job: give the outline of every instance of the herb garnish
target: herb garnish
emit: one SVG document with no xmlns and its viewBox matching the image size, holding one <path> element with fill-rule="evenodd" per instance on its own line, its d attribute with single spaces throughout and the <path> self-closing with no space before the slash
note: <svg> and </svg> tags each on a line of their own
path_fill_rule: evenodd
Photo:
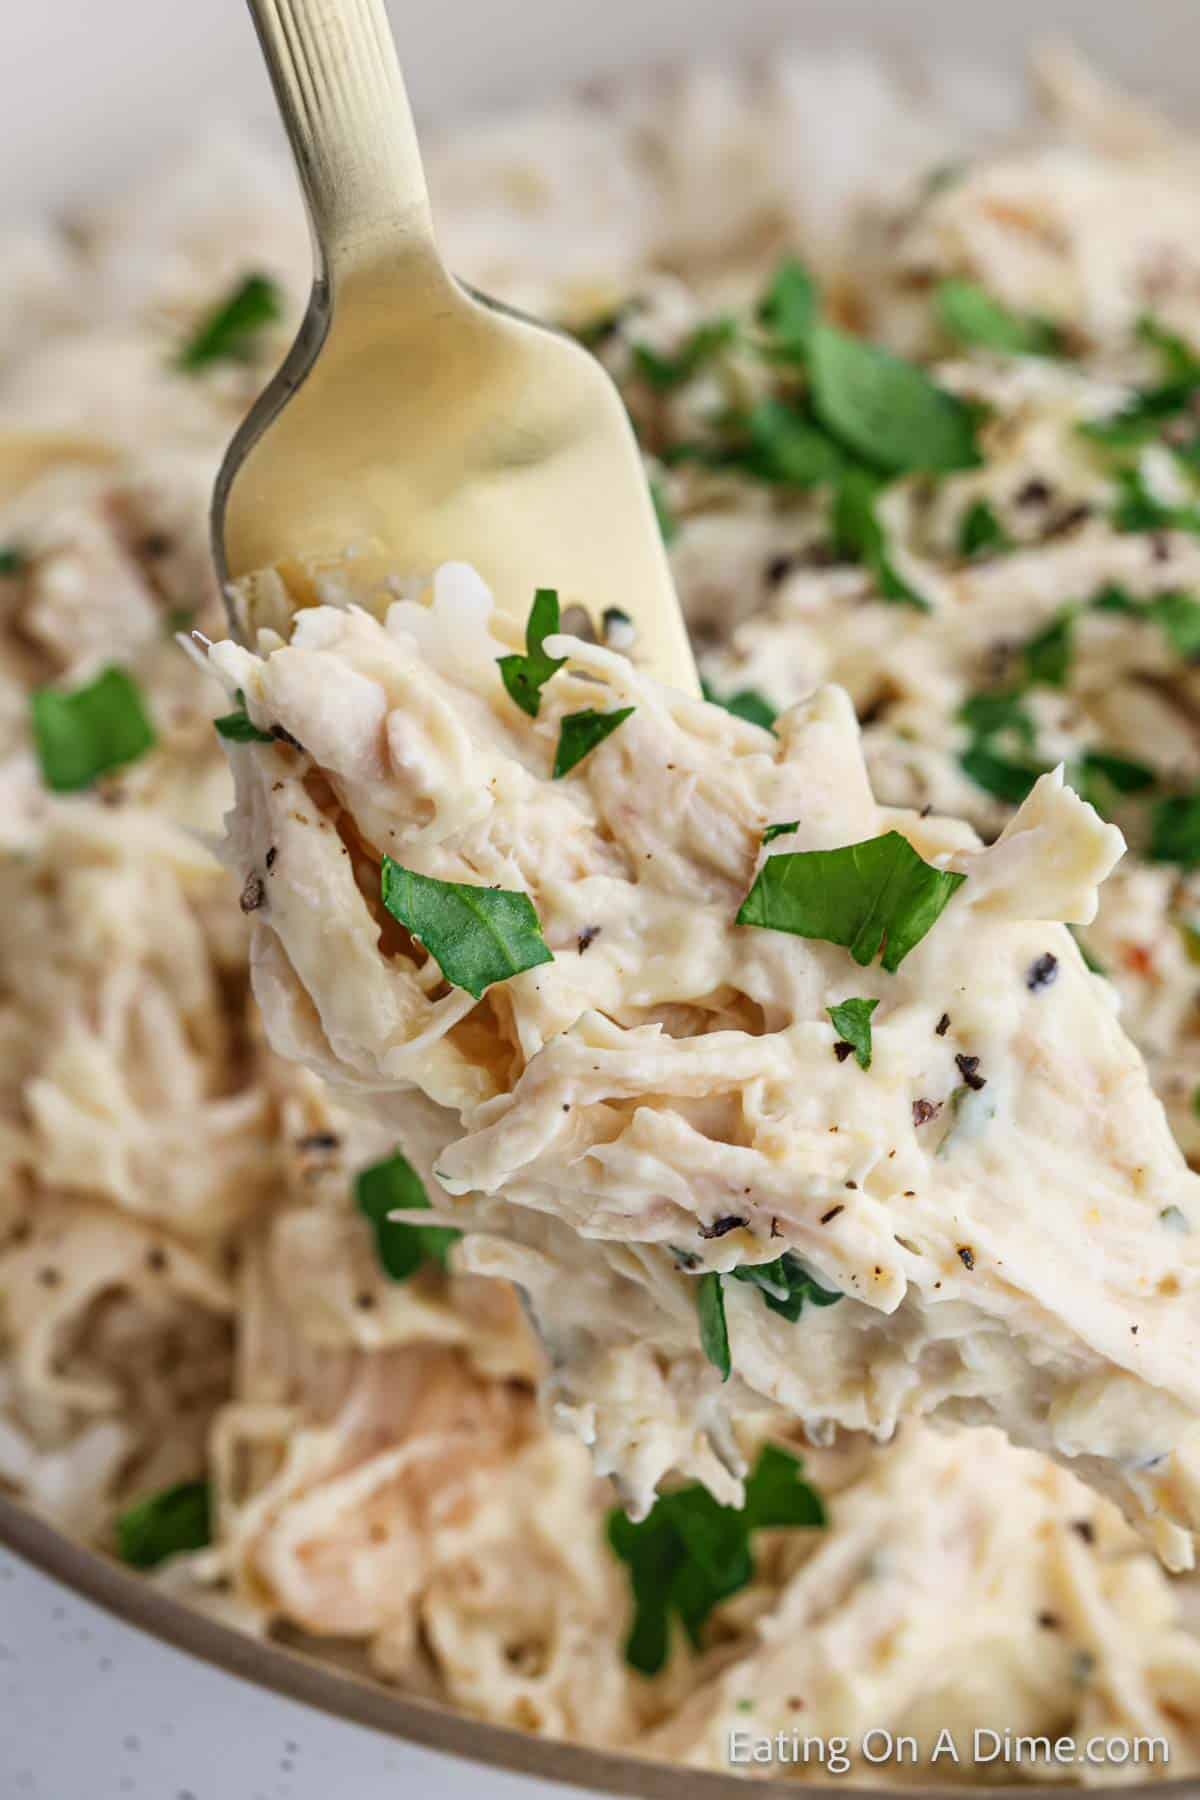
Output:
<svg viewBox="0 0 1200 1800">
<path fill-rule="evenodd" d="M 282 295 L 274 280 L 262 274 L 249 274 L 202 322 L 177 357 L 177 367 L 189 373 L 223 360 L 247 360 L 253 352 L 257 335 L 266 327 L 282 318 Z"/>
<path fill-rule="evenodd" d="M 397 1150 L 392 1156 L 360 1171 L 355 1182 L 355 1206 L 371 1222 L 379 1264 L 392 1281 L 406 1281 L 425 1261 L 447 1269 L 449 1247 L 463 1235 L 453 1227 L 415 1225 L 389 1218 L 390 1212 L 432 1209 L 422 1181 L 405 1157 Z"/>
<path fill-rule="evenodd" d="M 67 693 L 51 687 L 35 688 L 30 697 L 32 735 L 45 785 L 58 792 L 79 791 L 105 772 L 138 759 L 157 742 L 139 687 L 123 669 L 111 665 L 90 683 Z"/>
<path fill-rule="evenodd" d="M 976 413 L 967 403 L 938 387 L 923 369 L 824 323 L 813 329 L 807 349 L 813 402 L 818 417 L 836 437 L 867 464 L 893 474 L 921 471 L 948 472 L 978 466 L 980 458 L 976 442 Z"/>
<path fill-rule="evenodd" d="M 1023 315 L 1008 308 L 978 284 L 967 280 L 951 279 L 940 283 L 936 292 L 936 303 L 941 323 L 948 332 L 964 344 L 1016 354 L 1053 356 L 1062 354 L 1062 337 L 1058 328 L 1050 321 L 1031 315 Z"/>
<path fill-rule="evenodd" d="M 660 352 L 644 342 L 633 343 L 631 351 L 635 371 L 656 391 L 665 392 L 682 385 L 694 377 L 696 373 L 734 343 L 738 334 L 737 321 L 730 317 L 719 317 L 702 323 L 693 330 L 674 354 Z"/>
<path fill-rule="evenodd" d="M 823 1527 L 827 1517 L 819 1495 L 803 1478 L 803 1463 L 780 1446 L 766 1445 L 745 1485 L 745 1502 L 741 1510 L 721 1505 L 700 1483 L 691 1483 L 658 1497 L 645 1519 L 634 1523 L 620 1508 L 610 1512 L 607 1523 L 607 1543 L 629 1570 L 635 1611 L 625 1650 L 626 1662 L 647 1677 L 659 1673 L 670 1652 L 670 1617 L 677 1616 L 694 1646 L 700 1646 L 702 1627 L 716 1606 L 752 1581 L 755 1569 L 749 1534 L 762 1528 Z"/>
<path fill-rule="evenodd" d="M 595 748 L 633 714 L 635 708 L 630 706 L 605 713 L 587 710 L 564 716 L 561 721 L 559 738 L 552 774 L 554 780 L 566 775 Z"/>
<path fill-rule="evenodd" d="M 705 700 L 720 707 L 747 722 L 759 725 L 768 730 L 772 729 L 778 716 L 777 710 L 761 695 L 752 689 L 746 689 L 724 698 L 715 693 L 707 682 L 701 681 L 702 693 Z"/>
<path fill-rule="evenodd" d="M 853 998 L 826 1009 L 836 1031 L 853 1048 L 859 1067 L 865 1071 L 870 1068 L 872 1059 L 872 1015 L 879 1003 L 878 999 Z"/>
<path fill-rule="evenodd" d="M 177 1553 L 202 1549 L 211 1542 L 211 1491 L 208 1481 L 192 1480 L 173 1485 L 127 1509 L 115 1521 L 117 1550 L 121 1560 L 141 1569 L 151 1569 Z"/>
<path fill-rule="evenodd" d="M 901 833 L 892 830 L 881 836 L 835 850 L 779 853 L 766 859 L 736 916 L 736 923 L 784 931 L 845 946 L 859 964 L 866 965 L 882 951 L 883 968 L 893 973 L 934 924 L 966 876 L 927 865 Z"/>
<path fill-rule="evenodd" d="M 237 742 L 261 742 L 270 743 L 275 741 L 271 733 L 263 731 L 254 725 L 246 709 L 244 694 L 239 688 L 236 695 L 236 710 L 213 720 L 214 727 L 219 736 L 227 740 Z"/>
<path fill-rule="evenodd" d="M 701 1346 L 706 1357 L 720 1373 L 723 1382 L 729 1379 L 731 1372 L 731 1358 L 721 1274 L 709 1270 L 697 1280 L 696 1300 L 699 1324 Z"/>
<path fill-rule="evenodd" d="M 767 1264 L 742 1265 L 731 1271 L 733 1278 L 758 1287 L 768 1308 L 792 1323 L 798 1320 L 806 1303 L 820 1307 L 830 1306 L 845 1297 L 840 1291 L 824 1289 L 792 1252 L 785 1252 L 781 1257 Z"/>
<path fill-rule="evenodd" d="M 775 353 L 787 356 L 804 356 L 818 315 L 818 295 L 815 283 L 808 270 L 798 260 L 784 259 L 776 270 L 757 307 L 757 317 L 775 341 Z"/>
<path fill-rule="evenodd" d="M 1200 792 L 1194 791 L 1187 794 L 1169 796 L 1159 801 L 1152 810 L 1150 840 L 1145 853 L 1148 860 L 1176 863 L 1187 870 L 1200 866 Z"/>
<path fill-rule="evenodd" d="M 1075 608 L 1068 608 L 1026 643 L 1022 652 L 1027 682 L 1062 688 L 1068 684 L 1073 643 Z"/>
<path fill-rule="evenodd" d="M 556 589 L 539 588 L 536 592 L 526 629 L 526 650 L 524 654 L 513 653 L 497 659 L 505 689 L 516 704 L 531 718 L 537 718 L 542 688 L 564 663 L 566 658 L 551 658 L 544 650 L 545 638 L 560 631 L 559 595 Z"/>
<path fill-rule="evenodd" d="M 25 552 L 15 545 L 0 545 L 0 578 L 15 577 L 25 572 L 28 566 L 28 558 Z"/>
<path fill-rule="evenodd" d="M 831 522 L 837 551 L 851 560 L 861 561 L 873 574 L 881 596 L 887 600 L 910 605 L 920 610 L 930 611 L 929 603 L 901 577 L 890 560 L 884 529 L 877 516 L 876 502 L 883 485 L 879 478 L 862 468 L 847 468 L 835 489 Z"/>
<path fill-rule="evenodd" d="M 555 959 L 542 936 L 538 915 L 527 893 L 442 881 L 409 870 L 384 855 L 381 872 L 381 893 L 385 908 L 419 940 L 438 963 L 447 981 L 480 999 L 488 986 Z"/>
<path fill-rule="evenodd" d="M 1013 540 L 1001 522 L 990 502 L 984 498 L 979 498 L 968 507 L 961 521 L 959 535 L 959 551 L 962 556 L 969 558 L 998 555 L 1014 548 Z"/>
</svg>

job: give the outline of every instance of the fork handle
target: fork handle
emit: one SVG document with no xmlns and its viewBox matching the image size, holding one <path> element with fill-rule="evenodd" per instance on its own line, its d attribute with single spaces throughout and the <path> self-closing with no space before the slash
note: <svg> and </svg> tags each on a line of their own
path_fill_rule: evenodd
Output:
<svg viewBox="0 0 1200 1800">
<path fill-rule="evenodd" d="M 247 0 L 294 155 L 324 271 L 333 281 L 369 264 L 413 258 L 439 265 L 425 179 L 411 112 L 383 0 Z"/>
</svg>

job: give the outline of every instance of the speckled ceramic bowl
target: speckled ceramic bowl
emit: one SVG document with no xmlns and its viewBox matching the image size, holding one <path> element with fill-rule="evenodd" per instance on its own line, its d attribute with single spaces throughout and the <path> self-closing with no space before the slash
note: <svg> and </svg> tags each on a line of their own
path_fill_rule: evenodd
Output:
<svg viewBox="0 0 1200 1800">
<path fill-rule="evenodd" d="M 390 0 L 417 113 L 445 120 L 476 107 L 535 96 L 561 83 L 721 49 L 762 51 L 781 39 L 868 42 L 917 53 L 930 46 L 1016 72 L 1031 41 L 1068 35 L 1110 69 L 1183 110 L 1200 114 L 1200 9 L 1194 0 L 942 0 L 652 0 L 608 0 L 602 8 L 583 0 L 463 0 L 419 9 Z M 0 20 L 0 69 L 4 70 L 4 157 L 0 159 L 0 222 L 39 214 L 134 174 L 145 146 L 183 140 L 213 111 L 275 124 L 248 17 L 237 0 L 57 0 L 37 7 L 4 6 Z M 410 1743 L 453 1753 L 484 1768 L 506 1769 L 576 1788 L 662 1800 L 745 1800 L 745 1781 L 535 1739 L 341 1673 L 298 1650 L 260 1642 L 193 1612 L 136 1575 L 79 1545 L 0 1495 L 0 1542 L 53 1577 L 143 1631 L 267 1690 Z M 1089 1789 L 1112 1800 L 1200 1800 L 1200 1782 L 1183 1779 Z M 1069 1787 L 1020 1785 L 902 1790 L 917 1800 L 984 1792 L 1029 1800 L 1062 1800 Z M 762 1796 L 796 1796 L 796 1783 L 770 1779 L 754 1786 Z M 866 1791 L 838 1779 L 823 1790 L 848 1797 Z"/>
</svg>

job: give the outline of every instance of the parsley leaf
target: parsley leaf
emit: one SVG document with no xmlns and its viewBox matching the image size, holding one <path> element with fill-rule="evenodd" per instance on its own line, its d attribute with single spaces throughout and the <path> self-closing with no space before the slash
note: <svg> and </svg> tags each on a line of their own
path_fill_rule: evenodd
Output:
<svg viewBox="0 0 1200 1800">
<path fill-rule="evenodd" d="M 870 1068 L 872 1059 L 872 1015 L 879 1003 L 878 999 L 852 998 L 826 1009 L 835 1029 L 843 1041 L 853 1046 L 858 1066 L 865 1071 Z"/>
<path fill-rule="evenodd" d="M 1175 529 L 1200 536 L 1200 507 L 1184 505 L 1169 505 L 1161 501 L 1150 491 L 1140 469 L 1124 469 L 1118 473 L 1118 499 L 1111 518 L 1118 531 L 1134 533 Z"/>
<path fill-rule="evenodd" d="M 758 1287 L 768 1308 L 794 1324 L 801 1315 L 805 1303 L 822 1307 L 830 1306 L 845 1296 L 840 1291 L 823 1289 L 794 1253 L 786 1252 L 780 1258 L 766 1264 L 740 1266 L 731 1272 L 734 1278 Z"/>
<path fill-rule="evenodd" d="M 1067 685 L 1070 668 L 1074 619 L 1074 610 L 1067 610 L 1026 643 L 1023 650 L 1023 659 L 1028 682 L 1061 688 Z"/>
<path fill-rule="evenodd" d="M 1200 657 L 1200 601 L 1188 594 L 1181 592 L 1166 592 L 1152 599 L 1146 607 L 1146 616 L 1161 627 L 1171 648 L 1187 661 Z"/>
<path fill-rule="evenodd" d="M 863 562 L 872 572 L 881 596 L 887 600 L 929 611 L 929 603 L 906 583 L 893 566 L 888 555 L 884 530 L 877 517 L 875 505 L 882 483 L 868 471 L 858 467 L 846 470 L 835 492 L 831 523 L 837 552 L 851 559 Z"/>
<path fill-rule="evenodd" d="M 953 279 L 941 282 L 936 292 L 936 304 L 942 325 L 948 333 L 964 344 L 1016 354 L 1052 356 L 1062 354 L 1062 335 L 1053 323 L 1035 316 L 1016 313 L 994 297 L 978 284 L 967 280 Z"/>
<path fill-rule="evenodd" d="M 651 498 L 661 537 L 665 546 L 669 546 L 678 535 L 678 522 L 667 498 L 662 482 L 651 476 L 649 483 Z"/>
<path fill-rule="evenodd" d="M 1176 863 L 1187 869 L 1200 866 L 1200 791 L 1170 796 L 1158 802 L 1152 811 L 1150 840 L 1146 853 L 1148 860 Z"/>
<path fill-rule="evenodd" d="M 372 1223 L 378 1262 L 392 1281 L 406 1281 L 426 1260 L 446 1269 L 449 1247 L 461 1237 L 461 1232 L 451 1227 L 414 1225 L 389 1218 L 390 1212 L 432 1209 L 421 1179 L 404 1156 L 397 1150 L 392 1156 L 360 1171 L 355 1182 L 355 1199 L 358 1210 Z"/>
<path fill-rule="evenodd" d="M 966 876 L 960 873 L 938 870 L 925 863 L 901 833 L 892 830 L 881 836 L 835 850 L 779 853 L 766 859 L 736 916 L 737 924 L 780 930 L 845 946 L 857 962 L 864 966 L 882 951 L 883 968 L 892 973 L 928 932 Z"/>
<path fill-rule="evenodd" d="M 537 914 L 527 894 L 488 887 L 446 882 L 410 871 L 384 855 L 381 873 L 381 892 L 385 908 L 421 942 L 438 963 L 447 981 L 480 999 L 488 986 L 555 959 L 542 936 Z"/>
<path fill-rule="evenodd" d="M 966 558 L 999 554 L 1014 548 L 1013 541 L 988 500 L 981 498 L 974 501 L 966 511 L 960 524 L 959 552 Z"/>
<path fill-rule="evenodd" d="M 551 658 L 544 650 L 545 638 L 560 631 L 559 597 L 555 589 L 539 588 L 536 592 L 526 629 L 526 654 L 513 653 L 497 659 L 505 689 L 516 704 L 531 718 L 537 718 L 542 688 L 564 663 L 566 658 Z"/>
<path fill-rule="evenodd" d="M 788 356 L 804 355 L 817 318 L 818 296 L 815 283 L 809 271 L 797 259 L 786 259 L 776 270 L 758 305 L 756 316 L 777 342 L 778 350 Z"/>
<path fill-rule="evenodd" d="M 214 727 L 219 736 L 230 741 L 239 742 L 274 742 L 271 734 L 261 730 L 253 724 L 246 710 L 243 692 L 239 689 L 236 696 L 237 707 L 235 711 L 214 719 Z"/>
<path fill-rule="evenodd" d="M 269 276 L 251 273 L 204 319 L 178 355 L 177 364 L 182 371 L 194 372 L 220 360 L 246 360 L 253 351 L 255 338 L 260 330 L 282 318 L 282 299 L 278 286 Z"/>
<path fill-rule="evenodd" d="M 141 757 L 156 744 L 156 737 L 138 686 L 124 670 L 114 665 L 104 670 L 93 682 L 68 693 L 49 687 L 35 688 L 30 697 L 32 735 L 43 778 L 50 789 L 62 792 L 81 790 L 103 773 Z"/>
<path fill-rule="evenodd" d="M 986 742 L 976 741 L 959 756 L 960 767 L 977 786 L 1008 804 L 1018 805 L 1026 798 L 1041 775 L 1047 772 L 1047 765 L 1030 757 L 1007 757 L 993 750 Z"/>
<path fill-rule="evenodd" d="M 701 1629 L 716 1606 L 752 1581 L 755 1570 L 749 1533 L 763 1528 L 824 1527 L 827 1517 L 819 1495 L 803 1478 L 803 1463 L 780 1446 L 766 1445 L 745 1485 L 745 1504 L 740 1510 L 721 1505 L 700 1483 L 691 1483 L 658 1497 L 645 1519 L 634 1522 L 619 1507 L 609 1512 L 606 1535 L 611 1550 L 629 1569 L 635 1617 L 624 1649 L 627 1662 L 644 1675 L 656 1675 L 668 1660 L 671 1617 L 679 1617 L 692 1643 L 699 1647 Z"/>
<path fill-rule="evenodd" d="M 696 1299 L 699 1323 L 701 1345 L 705 1355 L 721 1375 L 722 1381 L 728 1380 L 731 1373 L 731 1360 L 721 1274 L 710 1270 L 698 1278 Z"/>
<path fill-rule="evenodd" d="M 844 459 L 836 444 L 817 424 L 792 405 L 772 396 L 759 401 L 739 422 L 747 438 L 746 448 L 728 452 L 723 460 L 766 482 L 808 489 L 836 478 L 844 465 Z"/>
<path fill-rule="evenodd" d="M 115 1524 L 117 1551 L 122 1561 L 142 1569 L 152 1569 L 174 1554 L 205 1548 L 211 1541 L 211 1493 L 208 1481 L 192 1480 L 173 1485 L 131 1507 L 117 1517 Z"/>
<path fill-rule="evenodd" d="M 988 739 L 1009 731 L 1027 747 L 1032 747 L 1035 736 L 1034 724 L 1019 694 L 1010 690 L 986 690 L 969 697 L 959 711 L 959 720 L 979 739 Z"/>
<path fill-rule="evenodd" d="M 1140 761 L 1110 752 L 1088 749 L 1081 756 L 1077 766 L 1085 776 L 1097 776 L 1124 795 L 1138 793 L 1154 785 L 1156 777 L 1153 769 Z"/>
<path fill-rule="evenodd" d="M 798 828 L 799 820 L 790 822 L 780 822 L 771 824 L 766 827 L 762 835 L 762 845 L 767 845 L 779 837 L 790 834 Z"/>
<path fill-rule="evenodd" d="M 1143 315 L 1137 322 L 1136 335 L 1144 344 L 1158 352 L 1161 358 L 1165 377 L 1171 381 L 1200 385 L 1200 355 L 1180 336 L 1162 325 L 1150 315 Z"/>
<path fill-rule="evenodd" d="M 20 548 L 14 545 L 0 545 L 0 578 L 15 577 L 23 573 L 28 566 L 28 558 Z"/>
<path fill-rule="evenodd" d="M 633 344 L 631 350 L 635 370 L 647 383 L 659 392 L 666 392 L 684 384 L 734 342 L 738 334 L 737 322 L 731 317 L 721 317 L 700 323 L 673 354 L 661 352 L 642 342 Z"/>
<path fill-rule="evenodd" d="M 605 713 L 587 710 L 564 716 L 561 722 L 559 739 L 552 774 L 554 780 L 566 775 L 597 746 L 633 714 L 635 708 L 630 706 Z"/>
<path fill-rule="evenodd" d="M 964 401 L 940 389 L 921 368 L 826 324 L 819 324 L 810 337 L 809 356 L 813 401 L 818 417 L 836 437 L 869 464 L 895 474 L 917 471 L 946 472 L 978 466 L 980 458 L 976 442 L 976 414 Z"/>
<path fill-rule="evenodd" d="M 723 699 L 703 680 L 701 684 L 703 697 L 709 702 L 719 706 L 745 721 L 759 725 L 768 730 L 772 729 L 778 716 L 776 709 L 762 696 L 754 690 L 745 689 Z"/>
</svg>

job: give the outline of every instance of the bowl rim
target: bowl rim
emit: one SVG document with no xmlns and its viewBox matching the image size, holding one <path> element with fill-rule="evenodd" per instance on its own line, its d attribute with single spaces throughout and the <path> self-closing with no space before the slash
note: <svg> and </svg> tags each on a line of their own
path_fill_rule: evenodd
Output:
<svg viewBox="0 0 1200 1800">
<path fill-rule="evenodd" d="M 136 1629 L 223 1672 L 344 1721 L 469 1762 L 564 1785 L 639 1800 L 745 1800 L 752 1794 L 775 1800 L 799 1800 L 800 1794 L 840 1795 L 849 1800 L 878 1800 L 880 1787 L 847 1786 L 840 1780 L 811 1783 L 776 1777 L 757 1780 L 552 1739 L 490 1722 L 320 1662 L 315 1655 L 256 1637 L 207 1614 L 86 1544 L 75 1540 L 10 1496 L 0 1493 L 0 1545 L 51 1578 Z M 1183 1776 L 1159 1782 L 1071 1788 L 1065 1784 L 943 1785 L 897 1789 L 913 1800 L 1061 1800 L 1073 1790 L 1093 1800 L 1197 1800 L 1200 1789 L 1194 1777 Z"/>
</svg>

